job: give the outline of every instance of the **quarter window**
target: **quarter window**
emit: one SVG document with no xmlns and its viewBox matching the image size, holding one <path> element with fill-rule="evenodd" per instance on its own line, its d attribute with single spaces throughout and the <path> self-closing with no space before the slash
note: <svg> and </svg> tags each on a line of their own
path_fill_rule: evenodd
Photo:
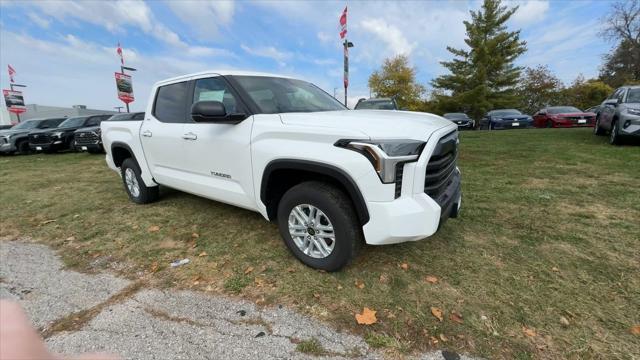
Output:
<svg viewBox="0 0 640 360">
<path fill-rule="evenodd" d="M 159 87 L 156 97 L 153 114 L 160 122 L 177 123 L 185 122 L 186 118 L 186 112 L 185 114 L 187 98 L 188 82 L 181 82 Z"/>
</svg>

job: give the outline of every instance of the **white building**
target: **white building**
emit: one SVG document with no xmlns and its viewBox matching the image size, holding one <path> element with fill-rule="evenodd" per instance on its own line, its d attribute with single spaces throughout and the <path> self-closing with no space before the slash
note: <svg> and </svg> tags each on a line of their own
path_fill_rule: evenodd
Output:
<svg viewBox="0 0 640 360">
<path fill-rule="evenodd" d="M 70 108 L 32 104 L 27 104 L 26 107 L 27 111 L 19 115 L 21 121 L 36 118 L 67 117 L 80 116 L 98 114 L 113 114 L 117 113 L 113 111 L 94 109 L 89 109 L 84 105 L 75 105 Z M 13 123 L 17 123 L 18 121 L 16 114 L 8 112 L 4 106 L 0 110 L 0 125 L 7 125 Z"/>
</svg>

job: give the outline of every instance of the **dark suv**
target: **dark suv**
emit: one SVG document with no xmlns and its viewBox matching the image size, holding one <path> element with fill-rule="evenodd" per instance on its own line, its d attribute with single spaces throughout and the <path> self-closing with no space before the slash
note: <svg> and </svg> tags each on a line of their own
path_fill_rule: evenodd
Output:
<svg viewBox="0 0 640 360">
<path fill-rule="evenodd" d="M 99 125 L 101 121 L 105 120 L 113 115 L 108 114 L 94 115 L 68 118 L 55 129 L 43 130 L 36 130 L 29 133 L 29 146 L 32 150 L 49 152 L 53 152 L 62 150 L 73 149 L 74 133 L 77 129 L 85 127 Z"/>
<path fill-rule="evenodd" d="M 30 152 L 28 134 L 35 129 L 47 129 L 56 128 L 61 123 L 67 119 L 65 118 L 46 118 L 44 119 L 32 119 L 24 121 L 16 125 L 9 129 L 0 131 L 0 153 L 10 154 L 18 152 L 16 153 L 26 154 Z"/>
<path fill-rule="evenodd" d="M 364 99 L 364 98 L 359 100 L 354 109 L 357 110 L 369 109 L 370 110 L 399 110 L 398 106 L 394 98 L 376 98 Z"/>
<path fill-rule="evenodd" d="M 612 144 L 620 144 L 622 137 L 640 137 L 640 85 L 634 86 L 624 86 L 619 88 L 603 102 L 599 109 L 594 128 L 594 135 L 604 135 L 607 130 L 610 134 L 609 141 Z"/>
<path fill-rule="evenodd" d="M 76 150 L 85 151 L 92 154 L 99 153 L 103 153 L 104 151 L 102 143 L 100 125 L 81 128 L 75 131 L 74 136 L 74 146 Z M 137 112 L 135 113 L 123 113 L 114 115 L 107 119 L 109 121 L 136 121 L 143 120 L 145 113 L 143 112 Z"/>
</svg>

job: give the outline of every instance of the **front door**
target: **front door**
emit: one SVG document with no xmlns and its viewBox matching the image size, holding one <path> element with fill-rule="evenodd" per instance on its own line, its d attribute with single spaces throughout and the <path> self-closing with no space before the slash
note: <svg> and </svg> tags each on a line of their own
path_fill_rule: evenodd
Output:
<svg viewBox="0 0 640 360">
<path fill-rule="evenodd" d="M 251 132 L 254 116 L 250 116 L 238 124 L 225 124 L 210 122 L 198 122 L 188 121 L 184 128 L 186 163 L 191 174 L 189 178 L 191 192 L 212 199 L 242 207 L 254 209 L 256 205 L 254 196 L 251 159 Z M 219 101 L 224 104 L 227 114 L 238 113 L 247 113 L 247 109 L 225 79 L 220 76 L 213 77 L 194 78 L 194 90 L 191 104 L 200 101 Z"/>
<path fill-rule="evenodd" d="M 185 178 L 184 148 L 183 129 L 185 125 L 189 83 L 185 82 L 175 83 L 159 87 L 156 93 L 155 103 L 152 113 L 146 115 L 140 130 L 140 137 L 146 159 L 153 177 L 160 184 L 180 189 L 184 188 L 186 183 Z"/>
</svg>

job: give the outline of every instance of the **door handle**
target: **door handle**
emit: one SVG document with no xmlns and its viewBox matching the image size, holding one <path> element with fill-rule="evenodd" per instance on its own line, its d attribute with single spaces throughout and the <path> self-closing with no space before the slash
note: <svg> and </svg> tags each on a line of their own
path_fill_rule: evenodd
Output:
<svg viewBox="0 0 640 360">
<path fill-rule="evenodd" d="M 142 134 L 142 136 L 148 137 L 152 137 L 152 132 L 148 130 L 145 130 Z"/>
<path fill-rule="evenodd" d="M 182 138 L 186 140 L 197 140 L 197 135 L 191 132 L 190 132 L 183 135 Z"/>
</svg>

